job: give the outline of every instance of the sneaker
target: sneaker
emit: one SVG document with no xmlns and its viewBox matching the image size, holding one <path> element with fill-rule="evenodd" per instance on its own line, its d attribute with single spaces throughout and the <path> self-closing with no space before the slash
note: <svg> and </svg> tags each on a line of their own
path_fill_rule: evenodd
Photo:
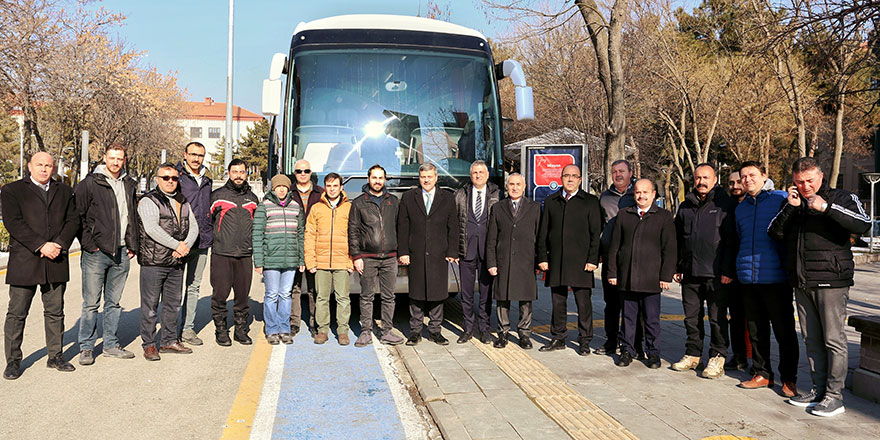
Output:
<svg viewBox="0 0 880 440">
<path fill-rule="evenodd" d="M 787 400 L 787 404 L 788 403 L 794 406 L 809 408 L 813 408 L 820 402 L 823 400 L 823 396 L 818 395 L 815 388 L 813 388 L 808 392 L 800 394 Z"/>
<path fill-rule="evenodd" d="M 406 341 L 403 337 L 397 335 L 392 332 L 389 332 L 381 336 L 380 341 L 381 343 L 387 345 L 399 345 Z"/>
<path fill-rule="evenodd" d="M 717 355 L 710 359 L 702 374 L 704 378 L 714 379 L 719 377 L 724 374 L 724 365 L 725 357 Z"/>
<path fill-rule="evenodd" d="M 362 331 L 358 337 L 354 345 L 357 347 L 364 347 L 372 343 L 372 335 L 370 331 Z"/>
<path fill-rule="evenodd" d="M 94 364 L 94 358 L 92 350 L 82 350 L 79 355 L 78 363 L 85 366 Z"/>
<path fill-rule="evenodd" d="M 184 329 L 181 335 L 181 341 L 186 343 L 190 345 L 194 345 L 198 346 L 203 345 L 203 341 L 199 338 L 193 329 Z"/>
<path fill-rule="evenodd" d="M 280 338 L 278 334 L 271 334 L 266 337 L 267 342 L 271 345 L 278 345 L 280 342 Z"/>
<path fill-rule="evenodd" d="M 135 357 L 134 353 L 126 350 L 119 346 L 115 346 L 110 348 L 103 351 L 103 356 L 122 359 L 131 359 Z"/>
<path fill-rule="evenodd" d="M 647 360 L 647 364 L 648 368 L 653 369 L 659 369 L 661 366 L 661 359 L 659 355 L 657 354 L 653 354 L 649 356 Z"/>
<path fill-rule="evenodd" d="M 614 364 L 621 367 L 627 367 L 632 363 L 633 359 L 632 355 L 627 351 L 623 350 L 620 355 L 618 359 Z"/>
<path fill-rule="evenodd" d="M 835 398 L 826 396 L 819 403 L 809 410 L 810 414 L 823 417 L 832 417 L 844 413 L 845 411 L 842 400 Z"/>
<path fill-rule="evenodd" d="M 672 365 L 672 369 L 678 371 L 685 371 L 689 370 L 696 369 L 700 363 L 700 357 L 696 356 L 684 355 L 681 360 L 677 362 Z"/>
<path fill-rule="evenodd" d="M 283 334 L 280 334 L 282 344 L 289 345 L 293 343 L 293 334 L 289 333 L 282 333 Z"/>
</svg>

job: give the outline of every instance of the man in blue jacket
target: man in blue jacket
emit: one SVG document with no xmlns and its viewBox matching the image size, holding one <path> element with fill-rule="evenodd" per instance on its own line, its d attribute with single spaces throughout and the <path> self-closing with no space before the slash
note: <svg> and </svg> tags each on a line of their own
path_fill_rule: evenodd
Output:
<svg viewBox="0 0 880 440">
<path fill-rule="evenodd" d="M 192 345 L 202 345 L 203 343 L 194 330 L 194 322 L 202 277 L 208 258 L 208 251 L 212 245 L 213 235 L 212 220 L 210 211 L 211 203 L 212 181 L 207 169 L 203 164 L 205 157 L 206 149 L 200 142 L 189 142 L 185 147 L 184 161 L 178 162 L 176 167 L 180 175 L 180 191 L 189 203 L 197 222 L 199 231 L 198 238 L 194 247 L 185 259 L 185 293 L 183 301 L 183 327 L 180 337 L 182 341 Z"/>
<path fill-rule="evenodd" d="M 824 182 L 824 175 L 817 161 L 809 156 L 796 160 L 792 167 L 794 185 L 788 189 L 787 203 L 771 223 L 769 232 L 772 237 L 783 240 L 786 246 L 786 268 L 795 291 L 800 326 L 806 345 L 813 385 L 812 390 L 789 399 L 789 403 L 796 406 L 808 408 L 812 415 L 828 417 L 844 413 L 842 391 L 847 373 L 848 363 L 845 324 L 849 287 L 853 285 L 854 264 L 851 249 L 850 234 L 864 234 L 871 224 L 857 196 L 845 190 L 829 188 Z"/>
<path fill-rule="evenodd" d="M 779 372 L 783 383 L 782 392 L 786 397 L 793 397 L 797 394 L 796 381 L 799 350 L 795 329 L 792 291 L 782 264 L 780 244 L 771 238 L 766 230 L 785 202 L 787 195 L 784 191 L 778 191 L 765 187 L 767 176 L 763 163 L 748 160 L 740 166 L 741 181 L 747 196 L 735 209 L 736 229 L 740 245 L 736 260 L 736 273 L 741 284 L 752 350 L 754 376 L 749 380 L 741 382 L 738 386 L 748 389 L 767 387 L 772 388 L 775 382 L 770 361 L 770 335 L 771 323 L 779 348 Z"/>
</svg>

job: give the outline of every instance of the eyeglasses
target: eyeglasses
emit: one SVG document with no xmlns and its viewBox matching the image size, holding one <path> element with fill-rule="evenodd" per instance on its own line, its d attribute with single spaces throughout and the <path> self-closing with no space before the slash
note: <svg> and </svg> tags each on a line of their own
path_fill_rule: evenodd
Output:
<svg viewBox="0 0 880 440">
<path fill-rule="evenodd" d="M 295 173 L 298 174 L 310 174 L 312 170 L 308 169 L 295 169 Z"/>
<path fill-rule="evenodd" d="M 176 182 L 180 179 L 179 178 L 178 176 L 165 175 L 163 176 L 157 176 L 157 178 L 161 179 L 167 182 L 167 181 L 171 180 L 170 181 Z"/>
<path fill-rule="evenodd" d="M 200 158 L 204 158 L 205 156 L 205 154 L 190 153 L 186 153 L 187 155 Z"/>
<path fill-rule="evenodd" d="M 562 177 L 565 178 L 579 178 L 582 177 L 578 174 L 563 174 Z"/>
</svg>

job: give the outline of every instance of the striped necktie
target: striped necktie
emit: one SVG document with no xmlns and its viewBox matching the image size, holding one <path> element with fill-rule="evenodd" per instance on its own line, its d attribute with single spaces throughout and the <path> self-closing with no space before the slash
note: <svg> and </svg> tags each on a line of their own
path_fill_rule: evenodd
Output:
<svg viewBox="0 0 880 440">
<path fill-rule="evenodd" d="M 474 210 L 475 218 L 479 219 L 481 217 L 482 211 L 482 206 L 483 204 L 481 195 L 482 191 L 477 191 L 476 206 L 475 204 Z"/>
</svg>

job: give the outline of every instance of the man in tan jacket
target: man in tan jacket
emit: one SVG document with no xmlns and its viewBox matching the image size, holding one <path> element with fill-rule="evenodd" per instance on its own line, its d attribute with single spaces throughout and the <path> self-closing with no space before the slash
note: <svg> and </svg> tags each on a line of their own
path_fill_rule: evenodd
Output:
<svg viewBox="0 0 880 440">
<path fill-rule="evenodd" d="M 351 342 L 348 335 L 350 314 L 350 275 L 353 270 L 353 264 L 348 252 L 348 221 L 351 204 L 342 189 L 342 179 L 337 173 L 329 173 L 324 179 L 325 191 L 322 195 L 319 203 L 312 207 L 307 219 L 304 246 L 304 251 L 307 269 L 315 275 L 317 291 L 316 308 L 316 324 L 318 328 L 314 343 L 323 345 L 328 339 L 330 323 L 329 301 L 331 292 L 335 291 L 337 306 L 336 313 L 338 329 L 338 340 L 340 345 L 347 345 Z"/>
</svg>

